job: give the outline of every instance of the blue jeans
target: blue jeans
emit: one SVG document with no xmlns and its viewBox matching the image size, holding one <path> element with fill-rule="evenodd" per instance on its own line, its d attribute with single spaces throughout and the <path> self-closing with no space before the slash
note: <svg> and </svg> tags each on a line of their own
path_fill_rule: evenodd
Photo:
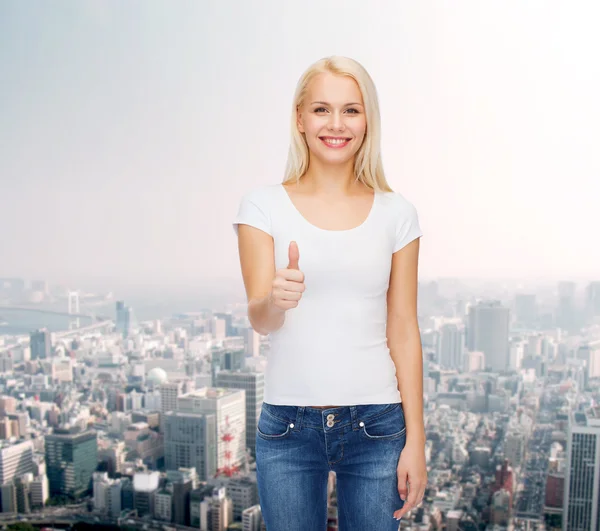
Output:
<svg viewBox="0 0 600 531">
<path fill-rule="evenodd" d="M 336 472 L 339 531 L 397 531 L 400 523 L 392 517 L 394 512 L 404 506 L 398 492 L 397 464 L 406 442 L 406 429 L 403 409 L 401 403 L 346 406 L 324 409 L 263 403 L 256 431 L 256 465 L 259 496 L 263 516 L 268 531 L 326 531 L 328 518 L 327 503 L 328 471 Z"/>
</svg>

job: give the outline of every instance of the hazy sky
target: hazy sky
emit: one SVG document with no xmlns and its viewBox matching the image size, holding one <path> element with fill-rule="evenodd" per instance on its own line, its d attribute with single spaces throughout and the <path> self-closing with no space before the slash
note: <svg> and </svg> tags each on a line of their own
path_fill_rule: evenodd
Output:
<svg viewBox="0 0 600 531">
<path fill-rule="evenodd" d="M 416 204 L 424 233 L 421 244 L 421 277 L 448 276 L 600 277 L 600 186 L 600 61 L 599 6 L 598 2 L 530 1 L 479 2 L 248 1 L 80 1 L 28 2 L 9 0 L 0 3 L 0 275 L 56 279 L 118 279 L 142 283 L 201 283 L 225 276 L 240 281 L 237 245 L 231 225 L 242 193 L 255 186 L 281 181 L 288 146 L 291 99 L 299 75 L 310 63 L 328 54 L 356 57 L 369 71 L 377 84 L 382 109 L 384 166 L 391 186 Z"/>
</svg>

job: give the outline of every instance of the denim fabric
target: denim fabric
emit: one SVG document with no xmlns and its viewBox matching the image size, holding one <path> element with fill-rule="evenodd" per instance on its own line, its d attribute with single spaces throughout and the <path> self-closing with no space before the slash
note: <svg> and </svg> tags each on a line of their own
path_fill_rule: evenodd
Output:
<svg viewBox="0 0 600 531">
<path fill-rule="evenodd" d="M 324 409 L 263 403 L 256 431 L 256 461 L 258 486 L 261 509 L 268 531 L 327 531 L 327 484 L 329 471 L 336 472 L 339 531 L 398 531 L 399 523 L 392 515 L 404 505 L 398 493 L 397 468 L 398 460 L 406 442 L 406 426 L 401 403 L 346 406 Z"/>
</svg>

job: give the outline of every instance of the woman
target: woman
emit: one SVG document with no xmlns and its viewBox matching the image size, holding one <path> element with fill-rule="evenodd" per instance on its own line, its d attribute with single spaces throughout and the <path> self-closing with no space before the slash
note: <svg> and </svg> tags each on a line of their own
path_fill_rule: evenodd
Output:
<svg viewBox="0 0 600 531">
<path fill-rule="evenodd" d="M 270 337 L 264 400 L 256 431 L 256 459 L 259 499 L 268 531 L 325 531 L 327 519 L 327 483 L 329 471 L 336 472 L 339 527 L 341 531 L 398 530 L 398 520 L 421 502 L 426 484 L 425 442 L 422 387 L 422 352 L 416 310 L 419 239 L 422 234 L 414 206 L 399 193 L 394 193 L 386 182 L 380 156 L 380 118 L 376 89 L 367 71 L 352 58 L 328 57 L 310 66 L 298 82 L 293 104 L 291 143 L 284 182 L 256 187 L 243 196 L 233 227 L 237 234 L 242 274 L 248 299 L 248 318 L 255 331 Z"/>
</svg>

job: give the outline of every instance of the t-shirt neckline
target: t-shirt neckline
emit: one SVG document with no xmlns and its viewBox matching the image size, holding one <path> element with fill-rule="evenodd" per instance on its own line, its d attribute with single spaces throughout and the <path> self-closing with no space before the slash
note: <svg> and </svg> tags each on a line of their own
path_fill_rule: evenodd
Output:
<svg viewBox="0 0 600 531">
<path fill-rule="evenodd" d="M 278 186 L 281 190 L 287 202 L 295 213 L 302 219 L 305 224 L 320 232 L 329 233 L 333 234 L 338 233 L 342 234 L 356 231 L 367 225 L 371 218 L 373 217 L 379 195 L 377 190 L 374 191 L 374 195 L 371 207 L 367 216 L 360 224 L 354 227 L 347 229 L 336 230 L 334 229 L 326 229 L 319 227 L 308 221 L 298 209 L 292 200 L 282 182 Z"/>
</svg>

